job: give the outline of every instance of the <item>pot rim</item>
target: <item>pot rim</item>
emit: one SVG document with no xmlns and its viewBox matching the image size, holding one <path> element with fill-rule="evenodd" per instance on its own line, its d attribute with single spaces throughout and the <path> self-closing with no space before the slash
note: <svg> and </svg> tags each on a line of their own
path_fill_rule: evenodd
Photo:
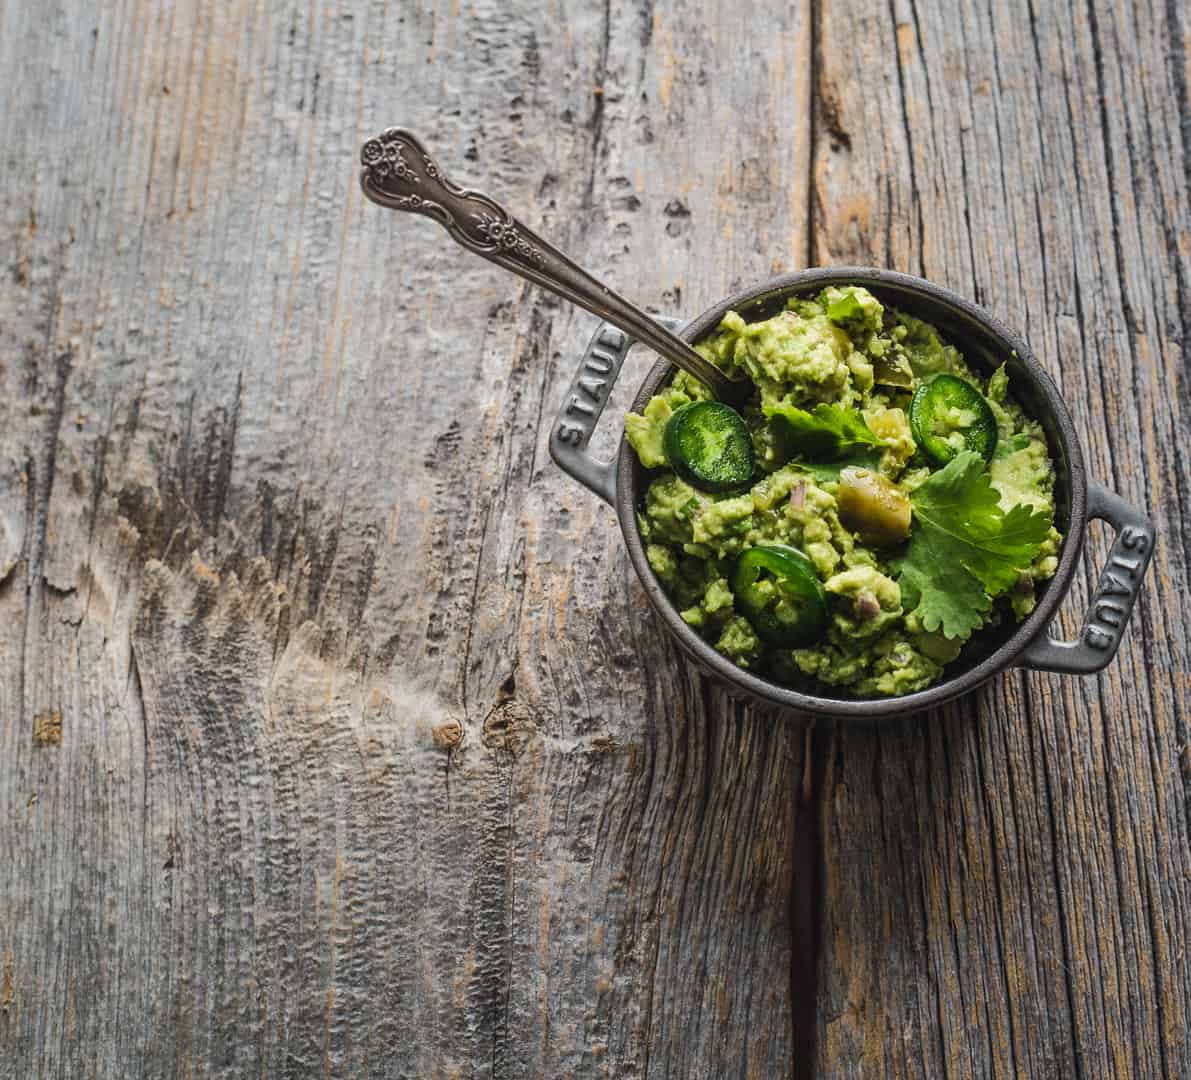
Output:
<svg viewBox="0 0 1191 1080">
<path fill-rule="evenodd" d="M 884 291 L 922 297 L 949 309 L 949 313 L 985 331 L 1007 355 L 1015 353 L 1019 380 L 1023 371 L 1055 423 L 1047 435 L 1056 469 L 1066 482 L 1070 508 L 1057 568 L 1034 609 L 1001 646 L 975 664 L 926 689 L 897 697 L 854 699 L 819 696 L 777 684 L 739 667 L 701 638 L 679 615 L 648 564 L 635 516 L 639 500 L 635 455 L 622 433 L 616 467 L 616 512 L 631 560 L 652 605 L 682 648 L 706 669 L 753 698 L 787 709 L 818 716 L 848 719 L 874 719 L 938 706 L 966 693 L 1010 666 L 1036 638 L 1046 634 L 1066 593 L 1081 554 L 1087 526 L 1087 480 L 1082 451 L 1072 418 L 1053 380 L 1038 363 L 1028 345 L 996 317 L 974 303 L 926 279 L 880 268 L 843 266 L 787 272 L 737 292 L 708 308 L 677 332 L 685 339 L 694 343 L 719 324 L 725 312 L 832 285 L 858 284 Z M 634 396 L 633 409 L 639 410 L 673 372 L 668 360 L 657 361 Z M 1053 432 L 1058 432 L 1062 447 L 1053 446 Z M 953 337 L 954 344 L 963 352 L 964 341 Z M 1034 409 L 1033 418 L 1042 421 L 1047 418 Z"/>
</svg>

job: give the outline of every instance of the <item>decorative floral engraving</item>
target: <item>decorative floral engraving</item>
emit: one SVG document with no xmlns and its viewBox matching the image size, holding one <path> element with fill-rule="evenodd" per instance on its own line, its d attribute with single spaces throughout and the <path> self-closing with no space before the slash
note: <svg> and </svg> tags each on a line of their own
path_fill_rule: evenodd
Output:
<svg viewBox="0 0 1191 1080">
<path fill-rule="evenodd" d="M 361 152 L 362 163 L 369 169 L 372 176 L 378 180 L 391 176 L 398 180 L 411 184 L 420 183 L 420 178 L 415 171 L 411 169 L 404 155 L 406 145 L 387 132 L 378 139 L 372 139 L 365 143 Z"/>
<path fill-rule="evenodd" d="M 414 184 L 419 183 L 419 178 L 410 168 L 403 154 L 405 147 L 400 141 L 394 141 L 384 146 L 384 158 L 380 164 L 387 166 L 386 172 L 390 171 L 398 180 Z"/>
<path fill-rule="evenodd" d="M 531 259 L 540 265 L 544 264 L 545 258 L 541 250 L 527 241 L 518 230 L 514 223 L 505 219 L 498 218 L 486 211 L 471 214 L 476 222 L 476 231 L 490 243 L 509 253 L 515 253 L 526 259 Z"/>
<path fill-rule="evenodd" d="M 387 205 L 428 215 L 440 221 L 460 243 L 484 254 L 503 254 L 542 266 L 546 263 L 545 253 L 525 236 L 523 230 L 485 196 L 459 188 L 444 175 L 431 157 L 412 135 L 399 129 L 389 127 L 379 136 L 364 143 L 360 154 L 367 180 L 365 191 L 371 183 Z M 412 190 L 417 185 L 422 194 Z"/>
<path fill-rule="evenodd" d="M 506 222 L 484 211 L 473 215 L 477 223 L 476 228 L 480 235 L 491 243 L 500 245 L 506 234 L 506 229 L 513 235 L 515 245 L 515 230 Z"/>
</svg>

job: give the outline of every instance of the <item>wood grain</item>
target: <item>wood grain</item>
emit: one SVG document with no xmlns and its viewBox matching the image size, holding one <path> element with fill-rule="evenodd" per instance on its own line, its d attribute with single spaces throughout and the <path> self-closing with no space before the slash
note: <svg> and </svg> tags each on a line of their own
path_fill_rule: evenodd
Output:
<svg viewBox="0 0 1191 1080">
<path fill-rule="evenodd" d="M 0 981 L 0 1076 L 1175 1076 L 1191 1073 L 1186 933 L 1191 906 L 1187 450 L 1191 345 L 1191 23 L 1181 5 L 814 3 L 761 5 L 517 3 L 121 4 L 86 13 L 53 1 L 0 7 L 2 228 L 9 286 L 0 295 Z M 1163 533 L 1149 586 L 1117 662 L 1094 680 L 1013 673 L 946 711 L 873 732 L 808 730 L 804 721 L 737 705 L 682 661 L 649 616 L 611 515 L 548 462 L 547 428 L 593 320 L 447 245 L 435 228 L 367 206 L 356 189 L 356 151 L 367 134 L 396 121 L 422 133 L 453 176 L 487 189 L 626 294 L 669 314 L 694 314 L 735 286 L 809 262 L 870 262 L 924 274 L 979 300 L 1027 335 L 1072 404 L 1093 473 L 1154 514 Z M 1062 621 L 1071 630 L 1093 582 L 1100 535 Z M 630 357 L 620 401 L 648 363 Z"/>
<path fill-rule="evenodd" d="M 876 737 L 842 733 L 833 741 L 828 795 L 820 1063 L 825 1075 L 1175 1076 L 1191 1069 L 1186 1032 L 1190 984 L 1184 946 L 1188 923 L 1187 594 L 1187 357 L 1191 357 L 1186 126 L 1185 13 L 1160 7 L 956 5 L 943 14 L 900 3 L 853 23 L 843 7 L 824 2 L 821 101 L 831 104 L 832 140 L 815 146 L 815 230 L 822 258 L 885 264 L 920 273 L 977 299 L 1024 333 L 1061 386 L 1082 433 L 1091 471 L 1158 519 L 1162 536 L 1149 595 L 1116 662 L 1095 680 L 1020 674 L 996 681 L 975 700 Z M 1063 624 L 1070 635 L 1093 578 L 1094 556 L 1071 594 Z M 855 229 L 851 208 L 867 191 L 886 229 Z M 879 141 L 866 138 L 875 114 L 888 120 Z M 848 32 L 852 49 L 833 47 L 833 34 Z"/>
</svg>

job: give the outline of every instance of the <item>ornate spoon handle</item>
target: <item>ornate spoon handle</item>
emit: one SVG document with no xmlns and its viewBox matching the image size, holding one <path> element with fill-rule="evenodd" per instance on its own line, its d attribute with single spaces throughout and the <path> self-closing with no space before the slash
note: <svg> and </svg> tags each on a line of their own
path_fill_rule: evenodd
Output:
<svg viewBox="0 0 1191 1080">
<path fill-rule="evenodd" d="M 382 206 L 428 216 L 439 222 L 460 245 L 516 274 L 545 287 L 618 327 L 707 385 L 720 400 L 739 401 L 750 389 L 744 380 L 729 380 L 719 369 L 701 357 L 685 342 L 644 312 L 594 278 L 557 249 L 525 226 L 487 195 L 460 187 L 449 180 L 415 136 L 401 128 L 390 128 L 363 145 L 361 183 L 365 196 Z"/>
</svg>

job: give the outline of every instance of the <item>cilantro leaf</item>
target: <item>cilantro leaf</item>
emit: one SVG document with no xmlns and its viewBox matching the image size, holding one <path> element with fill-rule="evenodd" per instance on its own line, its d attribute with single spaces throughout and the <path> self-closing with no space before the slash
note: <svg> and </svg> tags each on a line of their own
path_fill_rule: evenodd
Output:
<svg viewBox="0 0 1191 1080">
<path fill-rule="evenodd" d="M 933 632 L 941 630 L 945 637 L 952 639 L 967 639 L 980 625 L 993 604 L 982 583 L 962 565 L 951 560 L 945 546 L 934 542 L 936 538 L 929 532 L 916 528 L 912 531 L 910 545 L 899 565 L 898 583 L 901 589 L 903 609 L 916 614 L 924 629 Z"/>
<path fill-rule="evenodd" d="M 870 430 L 859 412 L 821 403 L 810 412 L 790 405 L 775 405 L 766 410 L 792 453 L 821 461 L 838 459 L 850 448 L 858 446 L 883 447 L 883 441 Z"/>
<path fill-rule="evenodd" d="M 795 467 L 807 473 L 820 482 L 838 482 L 841 470 L 851 467 L 876 470 L 881 462 L 882 451 L 875 449 L 864 450 L 854 450 L 836 461 L 821 463 L 796 460 L 790 463 Z"/>
<path fill-rule="evenodd" d="M 840 287 L 829 286 L 819 294 L 818 300 L 825 310 L 829 320 L 836 325 L 845 327 L 850 334 L 866 337 L 880 331 L 884 310 L 883 304 L 864 287 L 849 285 Z"/>
<path fill-rule="evenodd" d="M 927 631 L 941 630 L 948 639 L 965 638 L 981 625 L 994 597 L 1006 591 L 1033 561 L 1052 524 L 1051 515 L 1022 504 L 1004 512 L 979 455 L 965 450 L 910 494 L 914 520 L 909 547 L 897 564 L 905 611 L 914 611 Z"/>
<path fill-rule="evenodd" d="M 1006 513 L 999 505 L 999 493 L 993 487 L 980 455 L 967 450 L 921 485 L 911 496 L 914 515 L 921 528 L 934 534 L 934 543 L 950 548 L 955 558 L 977 577 L 992 596 L 998 595 L 1015 583 L 1020 572 L 1033 561 L 1052 524 L 1050 514 L 1034 511 L 1029 505 L 1019 504 Z"/>
<path fill-rule="evenodd" d="M 837 295 L 830 299 L 826 306 L 826 312 L 830 320 L 837 325 L 843 324 L 854 318 L 863 314 L 861 303 L 854 290 L 837 290 Z"/>
</svg>

